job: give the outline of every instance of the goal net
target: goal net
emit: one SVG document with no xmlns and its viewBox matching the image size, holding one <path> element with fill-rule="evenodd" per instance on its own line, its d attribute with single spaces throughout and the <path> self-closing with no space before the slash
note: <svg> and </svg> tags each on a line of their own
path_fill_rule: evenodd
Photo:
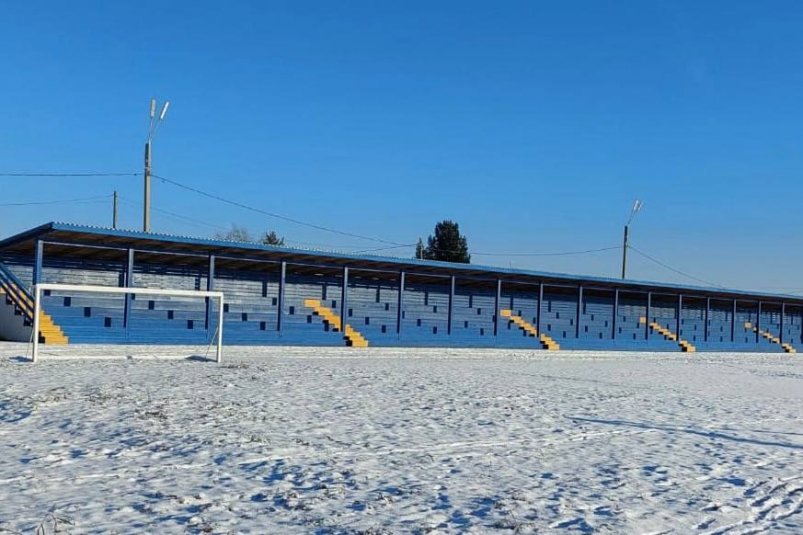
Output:
<svg viewBox="0 0 803 535">
<path fill-rule="evenodd" d="M 183 351 L 204 348 L 206 354 L 216 345 L 215 361 L 222 362 L 224 293 L 216 291 L 176 290 L 156 288 L 137 288 L 64 284 L 41 283 L 33 286 L 34 299 L 32 360 L 36 363 L 41 351 L 40 345 L 43 341 L 49 354 L 72 354 L 58 347 L 80 345 L 87 354 L 96 353 L 89 344 L 101 348 L 106 356 L 112 347 L 126 345 L 126 354 L 131 354 L 133 345 L 146 350 L 151 354 L 167 356 L 168 347 L 180 346 Z"/>
</svg>

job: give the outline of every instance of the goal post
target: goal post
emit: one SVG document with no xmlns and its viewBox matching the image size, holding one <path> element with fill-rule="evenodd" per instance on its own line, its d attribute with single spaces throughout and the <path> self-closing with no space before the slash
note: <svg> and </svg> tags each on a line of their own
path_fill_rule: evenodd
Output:
<svg viewBox="0 0 803 535">
<path fill-rule="evenodd" d="M 65 284 L 53 283 L 40 283 L 33 286 L 34 301 L 32 362 L 37 362 L 39 355 L 39 341 L 40 323 L 42 308 L 42 295 L 47 291 L 103 294 L 164 296 L 206 299 L 212 299 L 217 300 L 217 305 L 216 357 L 216 362 L 220 363 L 222 359 L 224 312 L 224 292 L 216 291 L 188 290 L 177 290 L 154 288 L 121 287 L 111 286 Z"/>
</svg>

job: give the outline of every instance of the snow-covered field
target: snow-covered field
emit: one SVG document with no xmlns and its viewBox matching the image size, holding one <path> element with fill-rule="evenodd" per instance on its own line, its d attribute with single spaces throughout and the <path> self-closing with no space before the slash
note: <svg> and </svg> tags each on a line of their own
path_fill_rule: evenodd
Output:
<svg viewBox="0 0 803 535">
<path fill-rule="evenodd" d="M 782 355 L 591 353 L 467 350 L 364 350 L 305 348 L 226 348 L 226 361 L 129 359 L 44 360 L 35 365 L 22 361 L 26 346 L 0 343 L 0 533 L 32 533 L 40 525 L 50 533 L 55 525 L 69 533 L 230 533 L 445 533 L 511 530 L 520 533 L 803 533 L 803 357 Z M 107 347 L 84 351 L 98 356 L 113 352 Z"/>
</svg>

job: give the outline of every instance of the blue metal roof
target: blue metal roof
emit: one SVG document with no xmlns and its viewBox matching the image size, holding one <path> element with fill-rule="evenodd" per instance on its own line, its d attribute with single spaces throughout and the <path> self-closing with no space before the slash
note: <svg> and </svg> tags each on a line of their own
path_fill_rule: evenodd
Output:
<svg viewBox="0 0 803 535">
<path fill-rule="evenodd" d="M 365 254 L 358 254 L 298 248 L 271 246 L 256 243 L 194 237 L 116 229 L 59 222 L 51 222 L 0 241 L 0 251 L 16 244 L 37 239 L 47 239 L 46 234 L 61 232 L 129 240 L 133 242 L 142 241 L 179 244 L 197 247 L 200 255 L 206 249 L 231 249 L 267 252 L 283 255 L 303 255 L 356 263 L 381 264 L 397 266 L 399 270 L 417 266 L 427 269 L 429 274 L 435 271 L 458 276 L 462 273 L 484 274 L 490 277 L 496 277 L 504 275 L 565 282 L 571 284 L 616 286 L 624 290 L 641 291 L 646 288 L 677 293 L 689 293 L 724 294 L 749 298 L 803 302 L 803 296 L 754 292 L 715 287 L 695 286 L 640 280 L 625 280 L 607 277 L 590 276 L 469 264 L 465 264 Z"/>
</svg>

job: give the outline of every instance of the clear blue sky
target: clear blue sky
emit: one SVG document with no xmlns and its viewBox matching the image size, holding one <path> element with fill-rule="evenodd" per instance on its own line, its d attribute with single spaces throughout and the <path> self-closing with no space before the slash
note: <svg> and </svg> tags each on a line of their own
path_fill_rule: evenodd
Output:
<svg viewBox="0 0 803 535">
<path fill-rule="evenodd" d="M 153 2 L 8 2 L 0 19 L 0 125 L 0 171 L 141 171 L 149 98 L 170 99 L 173 105 L 154 143 L 154 172 L 220 195 L 312 223 L 408 244 L 428 235 L 438 219 L 454 218 L 468 237 L 475 263 L 611 276 L 620 271 L 620 250 L 565 257 L 485 256 L 475 253 L 576 251 L 621 245 L 622 226 L 636 197 L 646 204 L 632 228 L 633 245 L 671 266 L 717 284 L 747 289 L 803 291 L 803 209 L 803 3 L 797 1 L 749 2 L 461 2 Z M 203 223 L 154 212 L 154 231 L 204 236 L 237 222 L 257 231 L 274 228 L 292 244 L 351 250 L 375 248 L 382 244 L 313 230 L 215 202 L 156 180 L 153 206 Z M 141 228 L 142 178 L 1 178 L 3 203 L 92 197 L 120 190 L 123 228 Z M 96 202 L 0 208 L 0 234 L 5 235 L 52 220 L 111 225 L 111 199 Z M 696 283 L 631 252 L 632 278 Z M 412 256 L 412 248 L 387 251 L 398 256 Z"/>
</svg>

